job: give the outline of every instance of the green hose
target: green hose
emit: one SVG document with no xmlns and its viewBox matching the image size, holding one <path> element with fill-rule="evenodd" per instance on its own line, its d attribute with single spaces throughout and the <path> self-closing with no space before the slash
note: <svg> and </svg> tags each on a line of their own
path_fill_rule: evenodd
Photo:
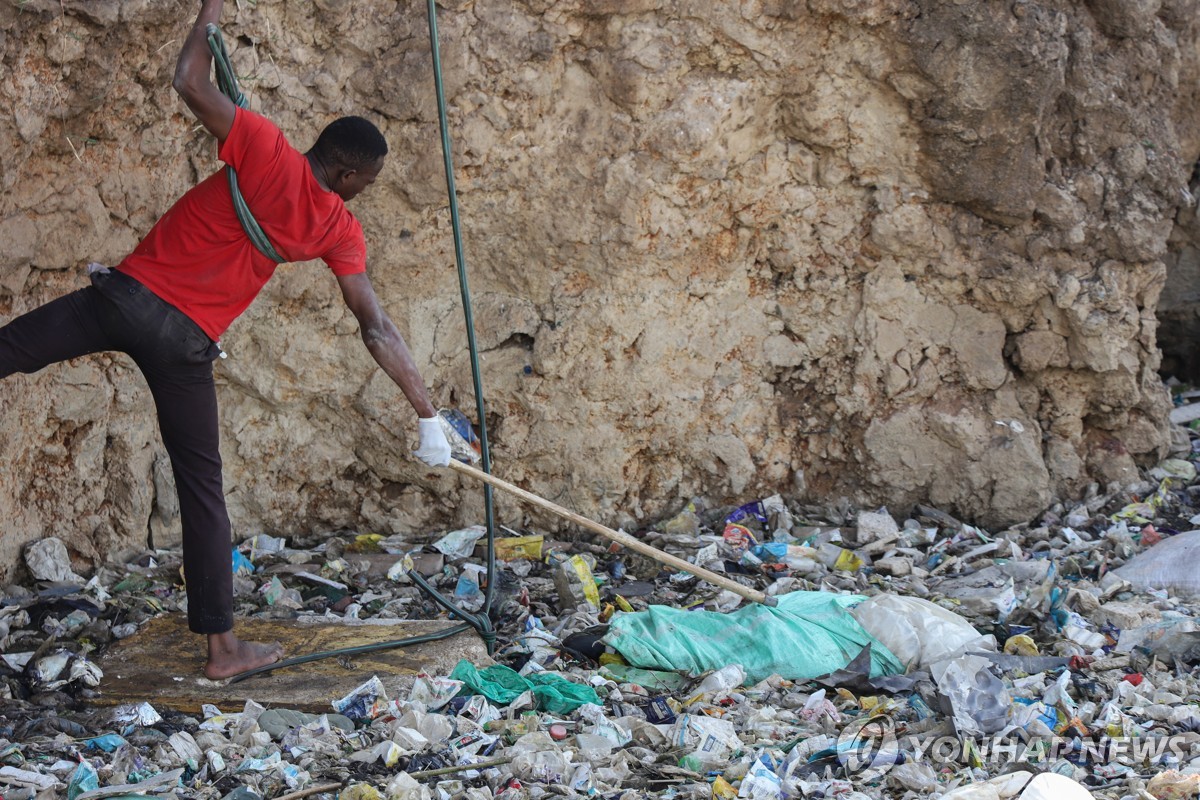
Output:
<svg viewBox="0 0 1200 800">
<path fill-rule="evenodd" d="M 236 173 L 232 166 L 226 166 L 226 172 L 235 212 L 243 229 L 254 246 L 265 256 L 277 264 L 287 261 L 275 249 L 267 236 L 253 215 L 239 188 Z M 206 28 L 208 44 L 213 56 L 218 88 L 239 108 L 248 108 L 248 100 L 240 90 L 227 53 L 223 38 L 217 26 L 210 23 Z"/>
<path fill-rule="evenodd" d="M 247 678 L 277 669 L 299 665 L 331 657 L 352 656 L 438 641 L 471 629 L 470 625 L 465 622 L 439 631 L 407 638 L 316 653 L 286 659 L 239 673 L 229 679 L 229 684 L 237 683 Z"/>
<path fill-rule="evenodd" d="M 438 114 L 449 207 L 455 252 L 470 358 L 481 449 L 481 470 L 491 474 L 490 453 L 478 350 L 464 254 L 455 182 L 437 28 L 436 0 L 427 0 L 427 11 Z M 486 646 L 489 655 L 494 653 L 495 633 L 489 617 L 496 592 L 495 567 L 495 532 L 493 488 L 485 483 L 484 490 L 485 520 L 487 533 L 486 544 L 486 579 L 485 601 L 480 614 L 470 614 L 455 607 L 451 602 L 440 596 L 434 588 L 419 575 L 412 574 L 414 582 L 442 606 L 476 628 Z"/>
</svg>

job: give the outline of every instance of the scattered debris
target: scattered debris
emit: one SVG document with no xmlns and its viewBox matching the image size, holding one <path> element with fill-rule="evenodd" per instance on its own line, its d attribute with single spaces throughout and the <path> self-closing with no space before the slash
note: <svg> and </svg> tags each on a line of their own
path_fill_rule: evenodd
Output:
<svg viewBox="0 0 1200 800">
<path fill-rule="evenodd" d="M 231 709 L 213 703 L 197 714 L 146 703 L 105 708 L 102 653 L 155 618 L 186 607 L 177 550 L 125 554 L 86 580 L 73 571 L 63 544 L 47 538 L 26 550 L 29 584 L 0 587 L 0 798 L 156 796 L 238 800 L 267 797 L 414 800 L 482 800 L 594 795 L 609 798 L 850 798 L 941 797 L 945 800 L 1196 797 L 1200 787 L 1200 625 L 1192 604 L 1200 490 L 1190 460 L 1174 459 L 1155 468 L 1137 491 L 1103 495 L 1097 486 L 1077 507 L 1054 507 L 1036 522 L 990 533 L 923 505 L 903 520 L 882 509 L 795 507 L 774 496 L 733 508 L 710 508 L 693 499 L 673 518 L 634 534 L 646 543 L 776 598 L 778 607 L 761 605 L 608 543 L 557 540 L 544 532 L 508 530 L 498 541 L 492 618 L 498 635 L 494 663 L 463 661 L 444 674 L 363 674 L 355 691 L 330 697 L 326 714 L 247 702 Z M 488 589 L 481 526 L 417 539 L 349 531 L 290 540 L 259 534 L 232 553 L 241 619 L 449 620 L 413 582 L 416 573 L 470 612 L 482 607 Z M 354 656 L 344 656 L 341 667 L 354 674 Z"/>
</svg>

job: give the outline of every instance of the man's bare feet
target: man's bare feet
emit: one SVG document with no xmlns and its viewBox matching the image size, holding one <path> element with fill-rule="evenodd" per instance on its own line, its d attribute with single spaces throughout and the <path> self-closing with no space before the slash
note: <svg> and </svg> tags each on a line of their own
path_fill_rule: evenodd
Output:
<svg viewBox="0 0 1200 800">
<path fill-rule="evenodd" d="M 267 643 L 241 641 L 230 631 L 225 633 L 208 635 L 208 660 L 204 668 L 204 676 L 214 680 L 220 680 L 254 668 L 274 663 L 282 658 L 284 651 L 282 646 L 279 642 Z"/>
</svg>

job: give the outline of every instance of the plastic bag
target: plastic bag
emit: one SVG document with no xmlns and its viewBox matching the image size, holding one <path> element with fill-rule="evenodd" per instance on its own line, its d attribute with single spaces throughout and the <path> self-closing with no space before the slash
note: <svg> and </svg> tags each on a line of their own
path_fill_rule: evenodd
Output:
<svg viewBox="0 0 1200 800">
<path fill-rule="evenodd" d="M 1200 573 L 1193 567 L 1200 556 L 1200 530 L 1182 533 L 1168 538 L 1139 554 L 1114 571 L 1115 575 L 1127 581 L 1139 590 L 1165 590 L 1174 596 L 1187 597 L 1200 596 Z"/>
<path fill-rule="evenodd" d="M 888 781 L 896 783 L 905 789 L 916 792 L 923 796 L 927 796 L 933 793 L 939 786 L 936 773 L 928 763 L 906 762 L 897 765 L 887 772 Z"/>
<path fill-rule="evenodd" d="M 388 701 L 386 690 L 378 677 L 373 675 L 370 679 L 359 686 L 347 695 L 332 703 L 335 711 L 352 720 L 372 719 L 380 714 L 386 708 Z"/>
<path fill-rule="evenodd" d="M 596 610 L 600 608 L 599 594 L 592 569 L 594 561 L 591 557 L 576 554 L 555 564 L 553 576 L 561 607 L 565 609 L 571 609 L 586 605 Z"/>
<path fill-rule="evenodd" d="M 851 615 L 866 631 L 890 650 L 908 671 L 928 668 L 935 663 L 956 656 L 970 649 L 995 650 L 994 638 L 983 636 L 962 617 L 932 602 L 918 598 L 892 595 L 879 595 L 859 604 L 850 610 Z"/>
<path fill-rule="evenodd" d="M 523 536 L 499 538 L 495 540 L 494 550 L 496 558 L 503 561 L 509 561 L 521 559 L 525 559 L 537 561 L 541 559 L 544 540 L 544 536 L 539 534 Z"/>
<path fill-rule="evenodd" d="M 430 710 L 438 710 L 447 704 L 459 693 L 463 685 L 460 681 L 421 673 L 417 676 L 410 693 L 410 699 L 419 702 Z"/>
<path fill-rule="evenodd" d="M 83 584 L 86 580 L 73 571 L 66 546 L 57 538 L 49 537 L 32 543 L 27 546 L 24 554 L 27 567 L 35 580 L 63 583 Z"/>
<path fill-rule="evenodd" d="M 741 748 L 743 743 L 738 736 L 734 724 L 728 720 L 700 715 L 687 714 L 679 717 L 671 728 L 669 735 L 672 745 L 680 750 L 691 751 L 681 760 L 681 766 L 701 772 L 728 760 L 729 754 Z"/>
<path fill-rule="evenodd" d="M 385 794 L 388 800 L 431 800 L 430 790 L 425 786 L 419 783 L 405 772 L 399 772 L 390 780 L 385 789 Z"/>
<path fill-rule="evenodd" d="M 1025 787 L 1031 782 L 1029 772 L 1016 772 L 1010 774 L 998 776 L 985 781 L 967 784 L 959 787 L 941 796 L 940 800 L 1010 800 L 1019 796 L 1023 797 L 1022 793 Z"/>
<path fill-rule="evenodd" d="M 899 674 L 904 668 L 894 655 L 864 630 L 845 608 L 863 600 L 862 596 L 807 592 L 795 592 L 780 596 L 776 608 L 754 603 L 727 614 L 704 611 L 689 611 L 663 606 L 651 606 L 647 611 L 615 615 L 603 642 L 620 653 L 629 664 L 647 669 L 678 670 L 694 676 L 732 664 L 741 664 L 748 682 L 758 682 L 774 674 L 793 680 L 810 680 L 843 668 L 869 644 L 873 645 L 871 677 Z"/>
<path fill-rule="evenodd" d="M 463 682 L 465 693 L 481 694 L 498 705 L 508 705 L 526 691 L 531 691 L 538 701 L 541 708 L 553 714 L 568 714 L 586 703 L 600 704 L 600 699 L 591 687 L 573 683 L 560 675 L 551 673 L 539 673 L 522 676 L 507 666 L 497 665 L 479 669 L 466 659 L 459 661 L 449 678 Z"/>
<path fill-rule="evenodd" d="M 471 555 L 479 539 L 486 535 L 487 529 L 479 524 L 450 532 L 433 544 L 433 548 L 451 558 L 466 558 Z"/>
<path fill-rule="evenodd" d="M 457 605 L 465 611 L 473 613 L 480 610 L 486 601 L 481 585 L 486 583 L 486 568 L 480 565 L 468 563 L 463 565 L 463 567 L 459 575 L 454 595 Z"/>
<path fill-rule="evenodd" d="M 989 671 L 989 660 L 978 656 L 963 656 L 935 666 L 933 676 L 944 704 L 949 706 L 945 711 L 952 714 L 954 725 L 959 734 L 966 736 L 995 733 L 1006 726 L 1012 703 L 1011 695 L 1003 682 Z"/>
<path fill-rule="evenodd" d="M 747 775 L 743 778 L 739 788 L 738 797 L 744 800 L 782 800 L 784 793 L 781 780 L 774 770 L 769 758 L 765 756 L 756 759 L 751 766 Z"/>
<path fill-rule="evenodd" d="M 1030 781 L 1020 796 L 1020 800 L 1094 800 L 1094 796 L 1080 784 L 1068 777 L 1051 772 L 1047 772 L 1036 776 Z M 1190 797 L 1195 795 L 1186 795 Z"/>
<path fill-rule="evenodd" d="M 1158 800 L 1189 800 L 1196 797 L 1200 787 L 1200 775 L 1194 774 L 1185 775 L 1176 770 L 1168 770 L 1153 777 L 1146 787 L 1146 791 Z M 1042 800 L 1039 798 L 1030 798 L 1030 800 Z"/>
<path fill-rule="evenodd" d="M 83 759 L 71 775 L 67 790 L 67 800 L 74 800 L 80 794 L 99 788 L 99 778 L 96 770 L 89 761 Z"/>
<path fill-rule="evenodd" d="M 552 785 L 562 785 L 567 777 L 567 771 L 571 764 L 565 754 L 550 750 L 543 750 L 517 755 L 512 763 L 512 772 L 524 781 Z"/>
</svg>

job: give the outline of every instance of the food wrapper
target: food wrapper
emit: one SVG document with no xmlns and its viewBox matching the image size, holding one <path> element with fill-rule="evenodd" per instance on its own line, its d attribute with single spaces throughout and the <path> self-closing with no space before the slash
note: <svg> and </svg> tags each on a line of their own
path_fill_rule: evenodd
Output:
<svg viewBox="0 0 1200 800">
<path fill-rule="evenodd" d="M 373 675 L 370 679 L 342 698 L 332 703 L 333 708 L 339 713 L 353 720 L 373 719 L 385 711 L 389 704 L 385 688 L 379 678 Z"/>
<path fill-rule="evenodd" d="M 472 464 L 481 461 L 481 444 L 466 416 L 457 410 L 443 409 L 438 412 L 439 423 L 450 445 L 452 457 L 465 463 Z"/>
<path fill-rule="evenodd" d="M 495 540 L 495 554 L 498 559 L 508 561 L 523 559 L 541 561 L 544 535 L 536 535 L 499 538 Z"/>
</svg>

